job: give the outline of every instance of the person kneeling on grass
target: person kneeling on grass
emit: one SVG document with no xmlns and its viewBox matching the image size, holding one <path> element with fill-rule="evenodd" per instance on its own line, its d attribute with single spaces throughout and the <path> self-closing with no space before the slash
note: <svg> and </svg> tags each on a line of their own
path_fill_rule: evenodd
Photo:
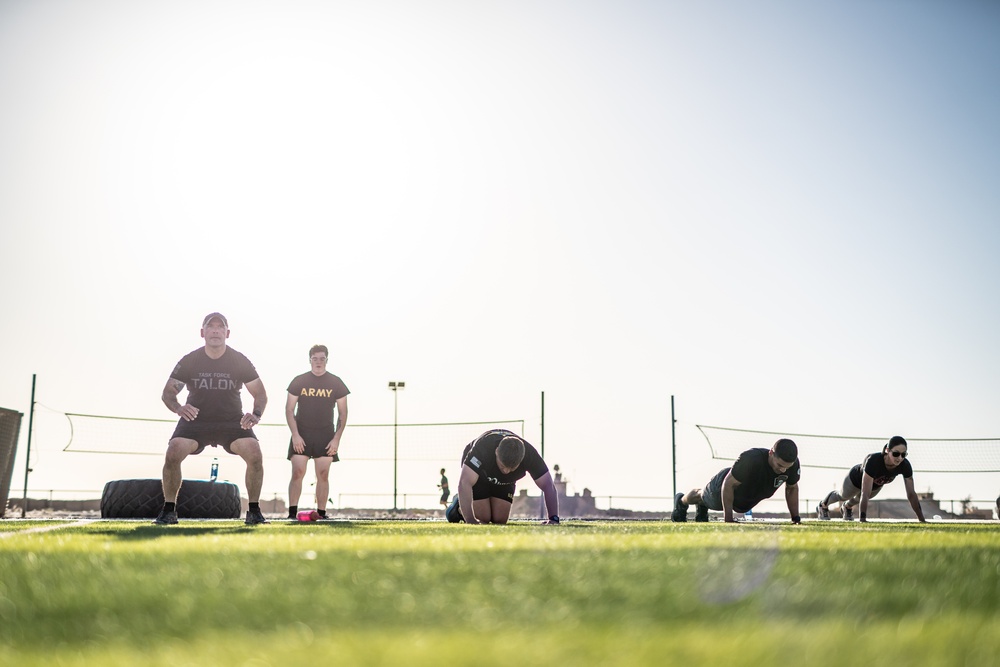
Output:
<svg viewBox="0 0 1000 667">
<path fill-rule="evenodd" d="M 695 521 L 707 523 L 709 509 L 723 512 L 725 522 L 735 522 L 734 513 L 746 513 L 763 500 L 772 497 L 778 488 L 784 483 L 786 501 L 793 524 L 800 523 L 798 482 L 800 478 L 800 467 L 796 445 L 791 439 L 779 439 L 770 449 L 754 448 L 741 453 L 731 468 L 725 468 L 715 475 L 704 488 L 694 489 L 685 494 L 679 492 L 675 497 L 675 505 L 671 517 L 672 522 L 686 522 L 689 504 L 697 505 Z"/>
<path fill-rule="evenodd" d="M 845 521 L 853 521 L 853 508 L 860 504 L 860 521 L 866 522 L 867 507 L 869 500 L 878 494 L 884 485 L 890 483 L 899 475 L 903 475 L 906 494 L 910 504 L 920 522 L 926 522 L 914 486 L 912 465 L 906 460 L 908 444 L 902 436 L 893 436 L 880 452 L 869 454 L 863 463 L 853 466 L 845 478 L 840 492 L 833 491 L 816 507 L 817 517 L 821 520 L 829 520 L 829 506 L 840 501 L 842 516 Z"/>
<path fill-rule="evenodd" d="M 449 522 L 507 524 L 511 512 L 516 482 L 529 473 L 537 486 L 543 493 L 549 524 L 559 524 L 558 495 L 547 466 L 535 448 L 514 433 L 503 428 L 486 432 L 465 447 L 461 460 L 462 468 L 456 497 L 445 512 Z"/>
</svg>

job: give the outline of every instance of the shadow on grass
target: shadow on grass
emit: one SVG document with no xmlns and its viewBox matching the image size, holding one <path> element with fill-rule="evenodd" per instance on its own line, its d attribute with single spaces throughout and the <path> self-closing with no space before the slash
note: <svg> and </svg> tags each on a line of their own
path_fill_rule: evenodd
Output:
<svg viewBox="0 0 1000 667">
<path fill-rule="evenodd" d="M 174 525 L 164 526 L 152 524 L 137 524 L 130 529 L 88 526 L 87 534 L 108 537 L 123 541 L 150 540 L 171 537 L 183 537 L 207 535 L 226 535 L 251 534 L 261 530 L 268 531 L 275 529 L 282 530 L 324 529 L 331 530 L 347 530 L 353 527 L 353 522 L 273 522 L 263 526 L 252 526 L 241 523 L 219 522 L 205 523 L 189 520 Z"/>
</svg>

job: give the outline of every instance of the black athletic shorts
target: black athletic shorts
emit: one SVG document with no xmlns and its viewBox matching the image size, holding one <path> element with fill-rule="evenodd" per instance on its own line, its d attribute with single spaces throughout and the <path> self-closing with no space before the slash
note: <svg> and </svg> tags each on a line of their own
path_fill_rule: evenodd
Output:
<svg viewBox="0 0 1000 667">
<path fill-rule="evenodd" d="M 514 495 L 515 487 L 514 483 L 502 485 L 492 483 L 485 476 L 481 476 L 473 487 L 473 500 L 479 500 L 489 498 L 497 498 L 512 503 Z"/>
<path fill-rule="evenodd" d="M 329 444 L 336 432 L 336 428 L 332 423 L 329 427 L 317 428 L 311 428 L 299 426 L 299 432 L 305 442 L 305 451 L 301 454 L 296 453 L 293 448 L 291 439 L 290 437 L 287 458 L 290 461 L 293 455 L 306 456 L 311 459 L 325 457 L 330 457 L 326 450 Z M 339 461 L 339 455 L 334 455 L 333 460 L 335 462 Z"/>
<path fill-rule="evenodd" d="M 193 454 L 198 455 L 208 446 L 221 446 L 227 453 L 235 454 L 229 446 L 236 440 L 246 438 L 257 439 L 252 429 L 244 429 L 239 426 L 239 422 L 234 423 L 228 422 L 209 422 L 189 421 L 180 419 L 171 438 L 184 438 L 197 441 L 199 447 Z"/>
</svg>

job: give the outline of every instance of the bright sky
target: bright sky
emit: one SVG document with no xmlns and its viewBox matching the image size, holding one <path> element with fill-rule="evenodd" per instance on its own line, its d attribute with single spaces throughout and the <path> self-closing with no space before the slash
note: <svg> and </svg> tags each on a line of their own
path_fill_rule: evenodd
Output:
<svg viewBox="0 0 1000 667">
<path fill-rule="evenodd" d="M 527 419 L 526 437 L 538 445 L 541 391 L 546 397 L 546 459 L 596 495 L 670 496 L 670 396 L 677 396 L 678 486 L 699 486 L 719 468 L 694 424 L 812 433 L 919 438 L 1000 437 L 1000 312 L 996 300 L 1000 277 L 1000 5 L 987 2 L 476 2 L 2 1 L 0 7 L 0 281 L 5 295 L 0 322 L 0 406 L 28 413 L 32 373 L 38 374 L 38 402 L 58 411 L 169 419 L 159 393 L 176 360 L 198 346 L 202 316 L 218 309 L 230 318 L 232 346 L 253 359 L 272 399 L 265 421 L 280 421 L 286 383 L 307 368 L 308 346 L 320 341 L 331 347 L 331 369 L 351 387 L 350 420 L 359 424 L 392 421 L 391 379 L 408 383 L 398 402 L 400 422 Z M 996 498 L 1000 475 L 933 482 L 938 498 Z M 49 454 L 36 468 L 28 488 L 44 488 L 81 461 Z M 805 471 L 803 497 L 817 499 L 840 482 L 843 471 Z M 265 491 L 288 484 L 284 468 L 266 473 Z M 22 486 L 24 425 L 14 487 Z"/>
</svg>

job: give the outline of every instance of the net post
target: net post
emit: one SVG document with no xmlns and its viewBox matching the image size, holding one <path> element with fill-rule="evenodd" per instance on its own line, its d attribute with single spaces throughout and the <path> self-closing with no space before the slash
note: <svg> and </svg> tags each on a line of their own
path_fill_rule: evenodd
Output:
<svg viewBox="0 0 1000 667">
<path fill-rule="evenodd" d="M 28 478 L 30 471 L 30 456 L 33 428 L 33 420 L 35 409 L 35 404 L 36 382 L 37 374 L 32 374 L 32 386 L 29 416 L 29 425 L 25 461 L 24 487 L 23 492 L 21 519 L 26 517 L 28 486 Z"/>
<path fill-rule="evenodd" d="M 674 395 L 671 395 L 671 422 L 672 444 L 672 484 L 673 488 L 672 497 L 676 497 L 677 491 L 676 472 L 677 468 L 676 461 L 676 427 L 675 408 Z"/>
</svg>

